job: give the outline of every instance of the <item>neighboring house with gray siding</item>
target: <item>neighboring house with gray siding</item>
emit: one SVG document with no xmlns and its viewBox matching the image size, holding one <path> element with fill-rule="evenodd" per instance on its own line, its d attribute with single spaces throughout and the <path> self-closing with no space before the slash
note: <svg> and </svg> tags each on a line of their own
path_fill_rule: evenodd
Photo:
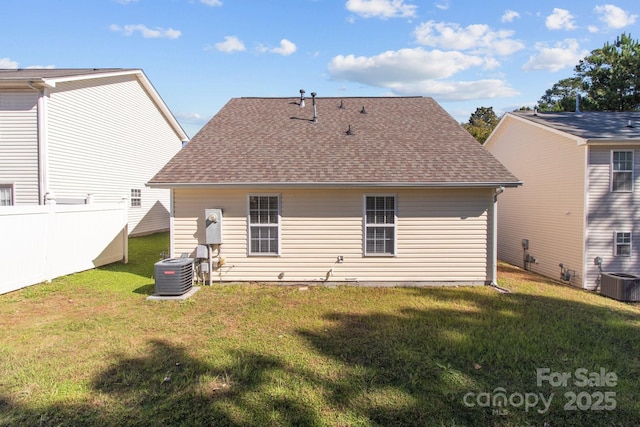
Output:
<svg viewBox="0 0 640 427">
<path fill-rule="evenodd" d="M 84 203 L 88 199 L 95 203 L 129 200 L 129 234 L 142 234 L 169 229 L 169 191 L 146 188 L 145 184 L 181 147 L 187 136 L 141 69 L 0 69 L 0 205 L 26 205 L 43 204 L 47 198 L 54 198 L 60 203 Z"/>
<path fill-rule="evenodd" d="M 230 100 L 210 122 L 147 184 L 152 188 L 172 189 L 171 256 L 203 256 L 197 250 L 198 244 L 210 248 L 215 281 L 324 282 L 353 283 L 382 282 L 401 284 L 490 284 L 496 281 L 495 211 L 498 195 L 504 187 L 519 185 L 519 181 L 431 98 L 415 97 L 359 98 L 298 98 L 238 98 Z M 206 230 L 216 221 L 222 224 L 222 243 L 208 241 Z M 222 220 L 210 217 L 211 209 L 221 209 Z"/>
<path fill-rule="evenodd" d="M 602 258 L 602 271 L 640 275 L 640 229 L 635 229 L 640 222 L 640 190 L 638 178 L 640 174 L 640 112 L 601 112 L 549 113 L 515 112 L 506 114 L 484 145 L 499 160 L 524 182 L 521 188 L 507 191 L 500 197 L 498 237 L 498 258 L 549 277 L 560 279 L 582 288 L 593 290 L 599 287 L 600 271 L 593 259 Z"/>
</svg>

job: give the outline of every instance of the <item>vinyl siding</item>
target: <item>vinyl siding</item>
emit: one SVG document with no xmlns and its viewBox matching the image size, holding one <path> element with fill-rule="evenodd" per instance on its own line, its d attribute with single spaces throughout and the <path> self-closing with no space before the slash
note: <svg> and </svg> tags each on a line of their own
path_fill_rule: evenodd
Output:
<svg viewBox="0 0 640 427">
<path fill-rule="evenodd" d="M 25 91 L 21 92 L 0 92 L 0 183 L 14 184 L 14 205 L 38 204 L 38 147 L 37 124 L 37 105 L 38 93 L 34 91 Z"/>
<path fill-rule="evenodd" d="M 592 262 L 594 258 L 600 256 L 603 260 L 602 271 L 615 272 L 622 272 L 640 275 L 640 229 L 635 228 L 636 224 L 640 223 L 640 213 L 637 208 L 640 204 L 640 150 L 623 146 L 591 146 L 589 152 L 589 208 L 587 238 L 587 284 L 589 288 L 596 288 L 599 272 L 597 266 Z M 616 192 L 610 192 L 611 150 L 627 150 L 634 151 L 634 191 L 630 193 Z M 632 231 L 632 257 L 614 256 L 614 235 L 616 231 L 621 232 Z"/>
<path fill-rule="evenodd" d="M 560 263 L 564 264 L 565 268 L 575 271 L 576 275 L 571 281 L 572 285 L 581 287 L 584 277 L 583 239 L 585 227 L 585 202 L 586 146 L 578 146 L 575 140 L 507 115 L 486 144 L 486 148 L 524 183 L 520 188 L 509 188 L 498 198 L 498 259 L 524 268 L 522 240 L 529 239 L 529 252 L 538 262 L 530 265 L 530 270 L 555 279 L 560 279 Z"/>
<path fill-rule="evenodd" d="M 129 234 L 141 234 L 169 228 L 169 190 L 145 188 L 145 184 L 181 147 L 181 141 L 134 75 L 125 76 L 60 83 L 52 91 L 48 105 L 49 185 L 58 198 L 84 198 L 89 192 L 97 203 L 120 201 L 123 197 L 130 198 L 130 189 L 140 189 L 142 193 L 142 206 L 129 208 Z"/>
<path fill-rule="evenodd" d="M 492 201 L 492 190 L 413 190 L 379 191 L 375 189 L 311 190 L 274 189 L 212 190 L 174 189 L 173 256 L 193 255 L 197 244 L 204 242 L 204 212 L 206 208 L 223 208 L 224 241 L 219 250 L 226 263 L 216 273 L 216 279 L 226 281 L 330 281 L 441 282 L 486 283 L 488 267 L 488 214 Z M 247 256 L 247 214 L 248 194 L 275 194 L 281 196 L 281 256 Z M 365 195 L 392 194 L 396 196 L 397 210 L 397 252 L 395 256 L 363 256 L 363 217 Z M 337 263 L 337 256 L 344 256 L 344 263 Z"/>
</svg>

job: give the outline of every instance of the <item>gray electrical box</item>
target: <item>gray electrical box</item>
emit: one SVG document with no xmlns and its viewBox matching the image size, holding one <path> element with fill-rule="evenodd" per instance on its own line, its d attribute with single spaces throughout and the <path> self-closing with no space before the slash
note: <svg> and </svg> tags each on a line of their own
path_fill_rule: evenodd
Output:
<svg viewBox="0 0 640 427">
<path fill-rule="evenodd" d="M 222 209 L 205 209 L 205 225 L 206 229 L 205 244 L 223 244 L 223 224 Z"/>
</svg>

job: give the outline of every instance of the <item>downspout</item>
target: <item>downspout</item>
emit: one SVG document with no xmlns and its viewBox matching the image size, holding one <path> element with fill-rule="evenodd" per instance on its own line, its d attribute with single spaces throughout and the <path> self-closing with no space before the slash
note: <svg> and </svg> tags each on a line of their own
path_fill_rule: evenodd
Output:
<svg viewBox="0 0 640 427">
<path fill-rule="evenodd" d="M 174 206 L 175 194 L 175 189 L 171 188 L 169 191 L 170 197 L 169 206 L 170 204 L 169 211 L 169 240 L 170 238 L 169 247 L 169 256 L 173 258 L 175 255 L 175 246 L 174 227 L 175 211 Z"/>
<path fill-rule="evenodd" d="M 504 192 L 504 187 L 498 187 L 493 192 L 492 215 L 493 218 L 492 223 L 492 243 L 490 251 L 491 253 L 491 257 L 490 278 L 489 285 L 495 288 L 502 293 L 509 293 L 511 292 L 507 289 L 499 287 L 497 281 L 497 249 L 498 233 L 497 229 L 498 221 L 498 195 Z"/>
<path fill-rule="evenodd" d="M 50 191 L 49 187 L 48 166 L 48 146 L 47 123 L 47 100 L 49 96 L 49 92 L 47 88 L 40 89 L 34 86 L 31 82 L 27 82 L 28 86 L 32 89 L 38 92 L 37 109 L 37 137 L 38 169 L 38 204 L 42 205 L 46 203 L 45 199 Z"/>
</svg>

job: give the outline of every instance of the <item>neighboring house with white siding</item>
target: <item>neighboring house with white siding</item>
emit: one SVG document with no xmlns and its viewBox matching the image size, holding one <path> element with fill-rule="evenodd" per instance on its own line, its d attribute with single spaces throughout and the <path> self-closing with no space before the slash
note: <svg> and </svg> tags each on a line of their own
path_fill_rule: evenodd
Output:
<svg viewBox="0 0 640 427">
<path fill-rule="evenodd" d="M 129 200 L 129 234 L 142 234 L 169 229 L 169 194 L 167 190 L 146 188 L 145 184 L 181 147 L 187 136 L 141 69 L 2 69 L 0 73 L 0 205 L 26 205 L 43 204 L 47 198 L 55 198 L 57 202 L 70 204 L 83 203 L 88 199 L 96 203 L 121 201 L 124 197 Z"/>
<path fill-rule="evenodd" d="M 599 287 L 600 267 L 593 261 L 600 257 L 602 271 L 640 274 L 640 229 L 635 228 L 640 222 L 640 188 L 637 181 L 640 176 L 640 112 L 599 112 L 553 113 L 516 112 L 505 115 L 484 145 L 499 160 L 524 182 L 521 188 L 507 191 L 500 197 L 498 237 L 498 258 L 552 278 L 560 279 L 582 288 L 593 290 Z"/>
<path fill-rule="evenodd" d="M 493 284 L 496 280 L 495 212 L 497 197 L 504 187 L 520 185 L 519 181 L 430 97 L 320 98 L 236 98 L 229 101 L 213 119 L 147 184 L 152 188 L 172 189 L 171 256 L 198 256 L 197 245 L 205 245 L 214 259 L 214 281 L 316 282 L 422 284 Z M 206 230 L 215 221 L 222 222 L 222 242 L 208 240 Z M 210 216 L 210 209 L 221 209 L 222 220 Z"/>
</svg>

